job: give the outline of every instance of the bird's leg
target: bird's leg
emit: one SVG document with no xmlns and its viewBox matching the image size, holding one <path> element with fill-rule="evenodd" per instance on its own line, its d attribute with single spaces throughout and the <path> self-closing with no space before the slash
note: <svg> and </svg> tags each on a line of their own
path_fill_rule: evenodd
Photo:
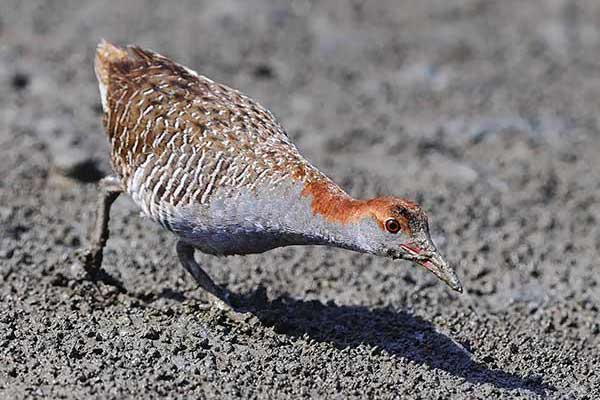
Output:
<svg viewBox="0 0 600 400">
<path fill-rule="evenodd" d="M 193 277 L 199 286 L 219 300 L 217 303 L 222 309 L 224 304 L 228 308 L 234 309 L 231 303 L 228 291 L 216 285 L 213 281 L 200 266 L 196 261 L 194 257 L 194 248 L 181 240 L 177 242 L 176 249 L 178 257 L 182 265 Z"/>
<path fill-rule="evenodd" d="M 82 263 L 87 274 L 95 280 L 101 280 L 118 287 L 122 290 L 122 285 L 113 278 L 107 278 L 108 275 L 102 271 L 101 267 L 103 255 L 103 251 L 109 236 L 108 226 L 110 210 L 112 204 L 123 190 L 118 178 L 112 176 L 108 176 L 99 181 L 100 193 L 98 198 L 95 223 L 88 247 L 77 254 L 78 257 Z"/>
</svg>

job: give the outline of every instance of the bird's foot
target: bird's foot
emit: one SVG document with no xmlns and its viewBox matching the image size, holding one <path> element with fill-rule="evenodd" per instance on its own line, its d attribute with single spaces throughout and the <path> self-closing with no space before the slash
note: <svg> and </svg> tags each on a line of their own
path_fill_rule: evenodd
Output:
<svg viewBox="0 0 600 400">
<path fill-rule="evenodd" d="M 210 293 L 211 297 L 210 303 L 215 307 L 220 310 L 226 311 L 241 312 L 241 308 L 234 304 L 233 299 L 234 296 L 231 293 L 231 292 L 224 288 L 217 288 L 220 290 Z"/>
<path fill-rule="evenodd" d="M 102 261 L 102 248 L 89 247 L 87 248 L 81 248 L 76 250 L 74 254 L 75 255 L 75 259 L 79 261 L 87 273 L 91 271 L 99 269 Z"/>
<path fill-rule="evenodd" d="M 85 276 L 80 280 L 86 280 L 91 282 L 97 289 L 100 282 L 115 289 L 120 293 L 126 293 L 126 290 L 122 282 L 109 274 L 101 267 L 102 259 L 102 249 L 97 247 L 90 247 L 83 249 L 79 249 L 75 251 L 75 259 L 79 262 L 85 273 Z"/>
</svg>

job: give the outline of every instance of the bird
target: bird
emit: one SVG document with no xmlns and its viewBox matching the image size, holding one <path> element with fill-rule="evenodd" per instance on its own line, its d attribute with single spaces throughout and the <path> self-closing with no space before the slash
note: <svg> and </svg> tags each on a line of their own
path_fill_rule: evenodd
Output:
<svg viewBox="0 0 600 400">
<path fill-rule="evenodd" d="M 269 110 L 242 92 L 212 80 L 156 52 L 134 45 L 122 47 L 103 40 L 97 46 L 94 67 L 98 82 L 103 113 L 103 122 L 108 138 L 113 173 L 102 179 L 93 233 L 81 257 L 88 272 L 101 270 L 103 250 L 109 237 L 108 226 L 111 205 L 121 193 L 127 193 L 146 216 L 177 236 L 176 251 L 180 264 L 191 274 L 197 285 L 212 295 L 214 300 L 231 306 L 230 293 L 224 288 L 216 284 L 195 259 L 195 251 L 216 256 L 244 255 L 264 252 L 279 247 L 297 245 L 325 245 L 388 258 L 412 261 L 424 267 L 451 288 L 462 293 L 462 286 L 453 268 L 446 262 L 431 239 L 427 214 L 418 203 L 396 196 L 355 199 L 301 155 L 282 126 Z"/>
</svg>

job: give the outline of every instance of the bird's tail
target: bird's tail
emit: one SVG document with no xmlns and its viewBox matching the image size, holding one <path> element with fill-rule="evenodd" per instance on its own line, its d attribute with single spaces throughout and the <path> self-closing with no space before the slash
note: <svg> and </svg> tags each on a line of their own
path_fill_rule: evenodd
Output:
<svg viewBox="0 0 600 400">
<path fill-rule="evenodd" d="M 119 47 L 104 40 L 101 40 L 97 47 L 94 67 L 99 86 L 101 96 L 102 106 L 106 113 L 108 109 L 107 89 L 108 90 L 110 78 L 111 65 L 116 62 L 125 60 L 129 57 L 126 49 Z"/>
</svg>

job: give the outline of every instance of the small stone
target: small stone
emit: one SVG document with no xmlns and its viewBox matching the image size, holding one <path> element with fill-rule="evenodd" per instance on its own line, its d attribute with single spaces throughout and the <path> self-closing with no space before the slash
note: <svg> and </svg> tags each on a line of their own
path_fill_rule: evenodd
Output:
<svg viewBox="0 0 600 400">
<path fill-rule="evenodd" d="M 211 346 L 208 339 L 207 338 L 203 338 L 198 344 L 199 347 L 206 350 L 211 348 Z"/>
<path fill-rule="evenodd" d="M 274 74 L 274 72 L 271 66 L 267 64 L 260 64 L 255 67 L 253 71 L 253 75 L 258 78 L 265 79 L 269 79 L 273 78 Z"/>
<path fill-rule="evenodd" d="M 550 333 L 554 331 L 556 329 L 551 321 L 547 321 L 545 325 L 544 324 L 543 332 L 546 333 Z"/>
<path fill-rule="evenodd" d="M 61 273 L 57 273 L 53 278 L 51 281 L 52 286 L 63 287 L 67 287 L 69 282 L 69 280 Z"/>
<path fill-rule="evenodd" d="M 11 82 L 11 84 L 14 89 L 19 91 L 24 89 L 28 86 L 30 82 L 30 78 L 29 75 L 23 72 L 18 72 L 13 75 Z"/>
<path fill-rule="evenodd" d="M 155 329 L 151 327 L 144 331 L 144 332 L 142 335 L 142 337 L 147 339 L 154 340 L 158 340 L 160 336 L 159 332 Z"/>
</svg>

